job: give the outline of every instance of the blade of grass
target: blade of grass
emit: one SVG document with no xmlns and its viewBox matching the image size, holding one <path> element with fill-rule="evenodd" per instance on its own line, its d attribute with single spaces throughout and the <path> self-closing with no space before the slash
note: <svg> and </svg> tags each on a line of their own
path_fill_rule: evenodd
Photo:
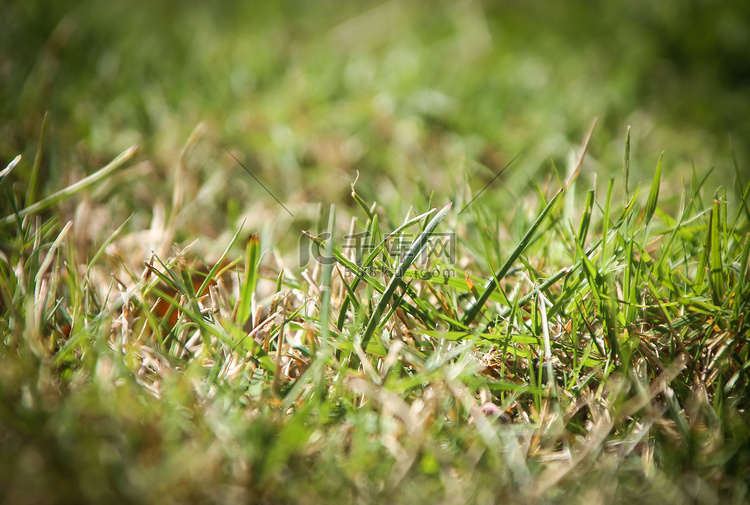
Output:
<svg viewBox="0 0 750 505">
<path fill-rule="evenodd" d="M 374 247 L 356 270 L 348 269 L 352 272 L 357 273 L 351 285 L 351 290 L 354 291 L 359 284 L 359 281 L 367 276 L 366 270 L 378 256 L 392 238 L 398 235 L 402 231 L 419 222 L 434 212 L 434 209 L 421 215 L 408 220 L 394 230 L 389 234 Z M 350 300 L 350 296 L 348 293 L 339 311 L 339 316 L 337 322 L 337 327 L 342 330 Z M 378 218 L 377 214 L 373 214 L 369 235 L 373 239 L 376 237 Z M 331 253 L 338 259 L 340 255 L 335 254 L 334 250 Z M 382 287 L 379 292 L 383 292 Z M 362 208 L 366 208 L 365 204 Z"/>
<path fill-rule="evenodd" d="M 251 313 L 252 297 L 257 283 L 258 275 L 257 276 L 260 256 L 260 240 L 256 234 L 252 234 L 247 242 L 245 256 L 245 264 L 242 284 L 240 289 L 239 302 L 237 313 L 237 322 L 240 327 L 243 327 L 249 318 Z"/>
<path fill-rule="evenodd" d="M 92 268 L 106 249 L 120 234 L 124 230 L 126 226 L 132 219 L 133 214 L 126 219 L 122 223 L 104 242 L 99 248 L 91 259 L 89 260 L 85 276 L 88 277 Z"/>
<path fill-rule="evenodd" d="M 333 263 L 329 261 L 323 265 L 322 274 L 322 282 L 320 287 L 322 292 L 320 319 L 320 335 L 322 346 L 326 347 L 328 343 L 328 337 L 329 329 L 328 325 L 330 316 L 331 304 L 331 282 Z M 326 242 L 326 256 L 330 258 L 334 245 L 335 219 L 335 205 L 331 204 L 328 223 L 328 239 Z"/>
<path fill-rule="evenodd" d="M 513 333 L 514 334 L 477 333 L 473 333 L 469 331 L 454 331 L 432 330 L 423 329 L 423 330 L 413 330 L 413 335 L 425 335 L 432 338 L 450 341 L 469 341 L 473 340 L 480 341 L 485 341 L 495 343 L 508 341 L 513 343 L 538 345 L 542 342 L 539 337 Z"/>
<path fill-rule="evenodd" d="M 356 192 L 355 187 L 357 181 L 359 177 L 359 172 L 357 172 L 357 176 L 351 184 L 351 195 L 367 216 L 368 220 L 372 220 L 376 215 L 373 209 L 369 208 L 363 198 Z"/>
<path fill-rule="evenodd" d="M 664 152 L 662 152 L 659 157 L 651 188 L 645 209 L 645 237 L 648 238 L 648 230 L 650 229 L 651 221 L 656 209 L 659 193 L 662 167 Z"/>
<path fill-rule="evenodd" d="M 578 240 L 581 246 L 584 246 L 590 223 L 593 209 L 593 204 L 595 196 L 595 190 L 592 189 L 588 192 L 584 210 L 581 217 L 578 235 Z"/>
<path fill-rule="evenodd" d="M 385 288 L 379 280 L 372 276 L 368 275 L 365 269 L 359 266 L 345 257 L 341 252 L 334 248 L 331 253 L 338 263 L 359 278 L 364 280 L 376 290 L 382 293 Z M 302 232 L 319 247 L 325 247 L 326 241 L 314 235 L 307 231 Z"/>
<path fill-rule="evenodd" d="M 706 228 L 706 234 L 703 248 L 701 253 L 697 270 L 693 286 L 694 295 L 698 296 L 702 294 L 704 289 L 704 282 L 706 270 L 709 263 L 709 259 L 711 246 L 711 229 L 713 217 L 711 212 L 709 215 L 709 222 Z"/>
<path fill-rule="evenodd" d="M 710 276 L 714 305 L 720 306 L 722 302 L 724 290 L 723 277 L 723 269 L 721 251 L 721 238 L 720 234 L 721 214 L 721 202 L 716 199 L 713 202 L 713 207 L 709 219 L 709 245 L 710 249 L 709 254 Z"/>
<path fill-rule="evenodd" d="M 566 179 L 564 188 L 566 191 L 577 178 L 581 170 L 586 153 L 596 125 L 599 119 L 595 117 L 585 137 L 577 158 L 573 169 Z"/>
<path fill-rule="evenodd" d="M 603 210 L 602 229 L 602 256 L 605 260 L 610 257 L 610 245 L 611 243 L 609 235 L 611 204 L 611 200 L 614 183 L 614 176 L 609 180 L 605 205 Z"/>
<path fill-rule="evenodd" d="M 582 270 L 587 280 L 598 307 L 598 311 L 603 317 L 604 326 L 603 331 L 610 348 L 610 355 L 614 361 L 615 357 L 621 356 L 615 323 L 613 302 L 611 291 L 603 276 L 596 268 L 593 262 L 590 260 L 579 246 L 579 253 L 581 257 L 583 266 Z"/>
<path fill-rule="evenodd" d="M 735 287 L 736 293 L 744 293 L 748 280 L 748 266 L 750 262 L 750 237 L 746 236 L 744 246 L 742 250 L 742 258 L 739 270 L 738 282 Z M 742 308 L 745 303 L 747 303 L 747 298 L 742 296 L 734 296 L 735 305 L 735 319 L 739 321 L 741 318 Z"/>
<path fill-rule="evenodd" d="M 52 263 L 57 257 L 56 252 L 62 242 L 66 237 L 73 225 L 73 221 L 68 221 L 60 232 L 55 240 L 48 250 L 34 278 L 34 285 L 38 286 L 41 279 L 46 273 Z"/>
<path fill-rule="evenodd" d="M 225 271 L 233 267 L 241 259 L 237 259 L 229 263 L 225 263 L 225 259 L 231 249 L 238 238 L 242 230 L 242 225 L 234 235 L 225 249 L 206 275 L 197 293 L 205 293 L 209 285 L 217 276 L 221 276 Z"/>
<path fill-rule="evenodd" d="M 552 357 L 546 306 L 550 303 L 543 294 L 539 294 L 537 300 L 537 304 L 541 318 L 541 324 L 544 349 L 544 362 L 547 374 L 547 384 L 553 398 L 557 397 L 556 385 L 552 363 Z M 556 403 L 558 407 L 560 406 Z"/>
<path fill-rule="evenodd" d="M 49 112 L 47 111 L 44 115 L 42 124 L 42 128 L 36 155 L 30 178 L 25 204 L 27 207 L 36 202 L 42 160 L 48 132 L 49 122 Z"/>
<path fill-rule="evenodd" d="M 422 250 L 426 245 L 434 230 L 452 207 L 451 202 L 440 210 L 427 225 L 424 230 L 411 245 L 402 261 L 399 264 L 393 277 L 382 295 L 378 304 L 372 313 L 362 337 L 362 348 L 366 350 L 370 339 L 375 332 L 376 328 L 380 325 L 380 319 L 397 288 L 403 284 L 403 276 L 406 271 L 416 259 Z"/>
<path fill-rule="evenodd" d="M 632 126 L 628 125 L 627 130 L 625 146 L 624 153 L 623 165 L 624 179 L 624 190 L 625 188 L 624 199 L 625 203 L 627 203 L 629 196 L 629 186 L 630 164 L 631 140 L 631 127 Z"/>
<path fill-rule="evenodd" d="M 121 167 L 134 156 L 137 151 L 137 146 L 133 145 L 122 153 L 107 165 L 96 172 L 81 180 L 23 209 L 19 210 L 16 214 L 10 215 L 0 219 L 0 226 L 11 223 L 20 218 L 37 213 L 59 202 L 76 194 L 108 176 L 116 170 Z"/>
<path fill-rule="evenodd" d="M 22 156 L 19 154 L 0 172 L 0 183 L 8 176 L 21 160 Z"/>
<path fill-rule="evenodd" d="M 525 250 L 534 234 L 543 223 L 549 213 L 558 201 L 564 190 L 560 189 L 546 206 L 533 224 L 523 237 L 518 245 L 510 255 L 503 266 L 497 271 L 487 284 L 480 298 L 476 301 L 465 315 L 463 320 L 463 324 L 468 326 L 473 322 L 481 309 L 498 286 L 496 283 L 504 277 L 520 254 Z"/>
</svg>

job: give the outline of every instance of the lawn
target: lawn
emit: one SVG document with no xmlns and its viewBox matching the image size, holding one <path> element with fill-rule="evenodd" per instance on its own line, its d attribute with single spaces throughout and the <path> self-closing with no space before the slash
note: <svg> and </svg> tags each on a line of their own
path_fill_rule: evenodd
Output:
<svg viewBox="0 0 750 505">
<path fill-rule="evenodd" d="M 709 504 L 750 502 L 750 170 L 750 12 L 744 2 L 549 2 L 416 1 L 361 2 L 119 1 L 105 3 L 14 1 L 0 8 L 0 396 L 0 502 L 16 504 L 91 503 L 520 503 L 648 503 Z"/>
</svg>

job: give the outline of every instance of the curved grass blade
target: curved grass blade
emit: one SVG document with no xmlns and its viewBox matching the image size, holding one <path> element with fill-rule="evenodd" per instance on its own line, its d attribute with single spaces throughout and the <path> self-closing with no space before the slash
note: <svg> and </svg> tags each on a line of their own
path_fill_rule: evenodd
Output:
<svg viewBox="0 0 750 505">
<path fill-rule="evenodd" d="M 593 205 L 595 197 L 595 190 L 592 189 L 588 192 L 584 210 L 581 217 L 578 235 L 578 240 L 581 246 L 584 247 L 586 238 L 591 220 L 591 216 L 593 211 Z"/>
<path fill-rule="evenodd" d="M 628 125 L 625 145 L 623 162 L 624 184 L 624 188 L 625 190 L 624 197 L 626 205 L 629 197 L 629 180 L 630 170 L 631 148 L 631 129 L 630 125 Z"/>
<path fill-rule="evenodd" d="M 138 148 L 134 145 L 122 153 L 107 165 L 96 172 L 81 180 L 19 211 L 15 214 L 10 215 L 0 219 L 0 225 L 9 224 L 28 215 L 37 213 L 81 191 L 109 175 L 128 161 L 135 155 Z"/>
<path fill-rule="evenodd" d="M 645 210 L 645 221 L 646 231 L 650 228 L 651 221 L 656 209 L 659 194 L 661 175 L 664 152 L 663 151 L 660 155 L 655 172 L 651 188 Z"/>
<path fill-rule="evenodd" d="M 402 231 L 419 222 L 428 216 L 434 213 L 435 209 L 434 209 L 408 220 L 394 230 L 379 242 L 363 261 L 361 267 L 363 273 L 375 260 L 391 239 L 398 236 Z M 337 327 L 342 330 L 347 311 L 350 301 L 351 295 L 347 294 L 340 309 L 337 323 Z M 377 214 L 374 214 L 371 221 L 372 225 L 372 230 L 369 235 L 375 238 L 375 233 L 378 219 Z M 351 291 L 355 290 L 363 276 L 358 273 L 351 285 Z M 414 299 L 419 304 L 419 298 Z M 383 288 L 378 291 L 383 293 Z"/>
<path fill-rule="evenodd" d="M 331 282 L 333 263 L 331 262 L 324 263 L 322 272 L 323 276 L 321 286 L 322 294 L 320 320 L 320 332 L 321 342 L 324 347 L 328 345 L 329 324 L 331 305 Z M 326 253 L 329 258 L 333 249 L 335 226 L 335 206 L 331 204 L 329 213 L 328 232 L 328 238 L 326 242 Z"/>
<path fill-rule="evenodd" d="M 49 129 L 49 110 L 44 114 L 41 133 L 38 146 L 30 178 L 26 199 L 26 206 L 33 204 L 36 200 L 39 185 L 39 181 L 41 169 L 41 164 L 45 147 Z"/>
<path fill-rule="evenodd" d="M 2 182 L 12 171 L 15 168 L 22 158 L 22 155 L 18 154 L 3 170 L 0 171 L 0 182 Z"/>
<path fill-rule="evenodd" d="M 240 327 L 244 326 L 250 315 L 251 309 L 252 296 L 256 286 L 258 278 L 258 268 L 260 256 L 260 240 L 256 234 L 252 234 L 247 242 L 245 258 L 245 263 L 243 279 L 240 291 L 239 304 L 237 314 L 237 322 Z"/>
<path fill-rule="evenodd" d="M 484 305 L 498 286 L 497 282 L 505 276 L 521 253 L 525 250 L 534 234 L 542 224 L 549 213 L 558 201 L 564 190 L 560 189 L 543 210 L 531 227 L 523 237 L 518 245 L 508 258 L 505 263 L 494 275 L 487 284 L 484 291 L 480 297 L 464 316 L 463 324 L 467 326 L 472 323 Z"/>
<path fill-rule="evenodd" d="M 225 262 L 225 259 L 242 231 L 242 227 L 240 227 L 234 235 L 227 246 L 206 275 L 197 293 L 203 293 L 207 291 L 210 283 L 240 261 L 240 258 L 230 262 Z"/>
<path fill-rule="evenodd" d="M 709 227 L 708 231 L 710 276 L 709 275 L 714 304 L 720 306 L 724 295 L 723 270 L 724 272 L 721 251 L 721 202 L 715 198 L 709 220 Z"/>
<path fill-rule="evenodd" d="M 351 195 L 367 216 L 368 220 L 372 220 L 376 215 L 374 209 L 370 209 L 367 204 L 361 196 L 356 192 L 355 187 L 357 181 L 359 177 L 359 173 L 357 170 L 357 176 L 351 184 Z"/>
<path fill-rule="evenodd" d="M 403 278 L 406 271 L 416 259 L 426 245 L 434 230 L 443 219 L 452 206 L 451 202 L 440 210 L 427 225 L 424 230 L 411 245 L 402 261 L 397 268 L 393 277 L 384 292 L 378 304 L 371 315 L 364 332 L 362 339 L 362 348 L 366 350 L 370 339 L 379 325 L 381 317 L 397 288 L 403 284 Z"/>
<path fill-rule="evenodd" d="M 341 266 L 347 269 L 359 278 L 364 280 L 376 290 L 382 293 L 385 289 L 382 283 L 374 277 L 367 274 L 364 268 L 362 268 L 355 263 L 346 258 L 340 251 L 335 248 L 331 250 L 331 254 Z M 307 231 L 302 231 L 306 236 L 319 247 L 324 248 L 326 247 L 326 241 L 317 236 L 313 235 Z"/>
</svg>

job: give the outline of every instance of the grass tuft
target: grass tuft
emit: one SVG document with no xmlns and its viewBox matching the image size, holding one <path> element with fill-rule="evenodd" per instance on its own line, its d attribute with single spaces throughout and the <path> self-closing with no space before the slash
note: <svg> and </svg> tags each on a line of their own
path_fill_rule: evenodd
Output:
<svg viewBox="0 0 750 505">
<path fill-rule="evenodd" d="M 9 6 L 0 33 L 2 70 L 0 146 L 0 337 L 0 502 L 7 503 L 614 503 L 746 503 L 750 498 L 750 186 L 743 172 L 747 145 L 724 146 L 727 128 L 740 139 L 749 109 L 731 37 L 712 37 L 711 25 L 742 27 L 735 11 L 638 7 L 571 9 L 533 1 L 496 7 L 487 2 L 444 2 L 427 9 L 408 1 L 363 7 L 329 3 L 195 3 L 183 10 L 136 3 L 94 9 L 84 0 L 79 4 Z M 679 41 L 679 22 L 687 22 L 716 55 L 709 70 L 695 66 L 696 44 Z M 625 39 L 615 54 L 598 40 Z"/>
</svg>

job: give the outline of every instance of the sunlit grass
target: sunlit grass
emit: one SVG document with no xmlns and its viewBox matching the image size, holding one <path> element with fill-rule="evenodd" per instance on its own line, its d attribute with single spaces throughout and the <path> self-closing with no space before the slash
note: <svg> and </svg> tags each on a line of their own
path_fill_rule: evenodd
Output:
<svg viewBox="0 0 750 505">
<path fill-rule="evenodd" d="M 580 212 L 580 226 L 565 220 L 564 203 L 549 187 L 518 202 L 538 209 L 526 214 L 523 238 L 511 234 L 500 242 L 510 260 L 494 275 L 465 260 L 481 239 L 468 230 L 458 233 L 458 259 L 449 276 L 424 275 L 433 265 L 415 262 L 439 227 L 460 230 L 461 217 L 448 206 L 406 223 L 423 227 L 402 261 L 382 242 L 357 266 L 332 218 L 325 227 L 335 239 L 318 243 L 331 262 L 311 262 L 301 276 L 277 263 L 283 259 L 250 238 L 243 269 L 231 259 L 233 238 L 217 262 L 206 269 L 188 265 L 189 248 L 172 259 L 153 256 L 140 276 L 113 269 L 107 286 L 92 282 L 103 264 L 88 263 L 79 268 L 72 225 L 38 217 L 43 207 L 27 207 L 5 222 L 6 254 L 2 262 L 4 451 L 10 496 L 22 496 L 34 475 L 43 475 L 43 485 L 34 487 L 31 501 L 48 502 L 64 481 L 64 496 L 84 500 L 195 500 L 272 498 L 302 502 L 332 499 L 405 502 L 417 497 L 450 502 L 455 493 L 472 502 L 491 502 L 502 495 L 518 501 L 563 500 L 589 492 L 615 502 L 622 493 L 646 493 L 650 500 L 691 501 L 704 492 L 743 500 L 747 467 L 747 371 L 748 236 L 747 188 L 731 208 L 722 194 L 704 204 L 699 193 L 683 194 L 676 219 L 659 210 L 659 169 L 645 201 L 638 191 L 617 205 L 611 196 L 617 177 L 608 182 L 603 203 L 594 187 Z M 382 229 L 379 208 L 364 206 L 361 226 L 378 241 L 394 230 Z M 105 243 L 108 249 L 128 240 L 118 232 Z M 366 270 L 372 263 L 382 266 L 374 275 Z"/>
<path fill-rule="evenodd" d="M 0 495 L 7 503 L 631 503 L 742 503 L 748 500 L 750 472 L 748 305 L 750 301 L 750 182 L 745 169 L 746 145 L 726 146 L 716 139 L 743 130 L 741 100 L 727 132 L 713 131 L 724 109 L 705 124 L 680 125 L 681 112 L 647 106 L 654 95 L 633 83 L 655 68 L 645 50 L 660 47 L 658 40 L 638 36 L 621 52 L 629 67 L 612 75 L 590 71 L 611 52 L 581 53 L 575 30 L 606 30 L 613 20 L 561 28 L 554 9 L 529 17 L 542 4 L 497 8 L 473 2 L 429 8 L 408 2 L 314 9 L 289 2 L 263 6 L 205 4 L 185 11 L 115 7 L 110 10 L 13 8 L 3 40 L 20 32 L 40 52 L 14 51 L 3 92 L 0 193 Z M 525 20 L 548 36 L 523 43 Z M 643 36 L 630 7 L 622 25 Z M 641 14 L 670 28 L 661 12 Z M 704 144 L 684 132 L 699 132 Z"/>
</svg>

